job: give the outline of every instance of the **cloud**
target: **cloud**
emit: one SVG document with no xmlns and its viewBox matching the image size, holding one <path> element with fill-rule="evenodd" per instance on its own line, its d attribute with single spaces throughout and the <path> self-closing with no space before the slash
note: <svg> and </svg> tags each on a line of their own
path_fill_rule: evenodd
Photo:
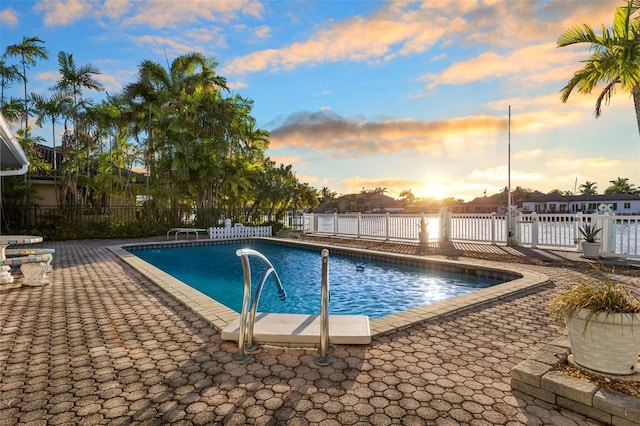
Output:
<svg viewBox="0 0 640 426">
<path fill-rule="evenodd" d="M 531 161 L 539 159 L 546 155 L 545 151 L 539 149 L 537 150 L 523 151 L 516 153 L 512 153 L 511 158 L 514 160 L 522 160 Z"/>
<path fill-rule="evenodd" d="M 361 62 L 365 61 L 374 62 L 388 60 L 397 56 L 423 53 L 434 47 L 449 47 L 453 44 L 459 45 L 459 49 L 491 45 L 498 49 L 505 49 L 506 53 L 499 50 L 482 53 L 474 60 L 451 65 L 445 72 L 424 77 L 431 84 L 442 76 L 450 84 L 459 84 L 524 71 L 528 75 L 542 75 L 547 79 L 548 64 L 561 55 L 553 51 L 555 43 L 549 45 L 549 34 L 558 34 L 586 17 L 606 17 L 605 11 L 611 14 L 610 7 L 602 2 L 591 2 L 564 11 L 567 1 L 551 0 L 547 2 L 461 1 L 429 1 L 419 2 L 390 2 L 366 17 L 358 16 L 341 21 L 332 21 L 314 30 L 307 38 L 279 48 L 266 49 L 235 58 L 224 66 L 224 74 L 236 74 L 265 71 L 287 71 L 304 65 L 344 61 Z M 510 49 L 524 44 L 532 46 L 509 53 Z M 436 52 L 434 58 L 443 59 L 443 52 Z M 475 64 L 474 73 L 467 72 Z M 558 16 L 567 17 L 560 21 Z M 535 71 L 528 71 L 532 65 Z"/>
<path fill-rule="evenodd" d="M 358 62 L 379 60 L 383 57 L 387 59 L 396 54 L 404 55 L 424 51 L 441 37 L 445 29 L 427 20 L 409 22 L 386 19 L 377 15 L 371 18 L 355 17 L 343 21 L 332 22 L 317 31 L 306 40 L 294 43 L 279 49 L 268 49 L 248 54 L 234 59 L 224 67 L 224 74 L 238 74 L 268 70 L 274 71 L 290 70 L 305 64 L 315 64 L 327 62 L 348 61 Z"/>
<path fill-rule="evenodd" d="M 509 173 L 507 166 L 500 166 L 481 170 L 474 169 L 469 175 L 469 177 L 475 180 L 479 179 L 483 179 L 491 181 L 505 181 L 505 180 Z M 533 182 L 540 181 L 545 178 L 545 174 L 537 172 L 526 172 L 515 170 L 511 170 L 511 175 L 512 181 L 525 182 Z"/>
<path fill-rule="evenodd" d="M 123 25 L 136 25 L 149 26 L 153 28 L 180 27 L 197 22 L 229 22 L 237 18 L 241 14 L 259 18 L 263 12 L 263 5 L 257 1 L 247 0 L 225 1 L 195 0 L 180 1 L 158 0 L 148 0 L 137 4 L 137 13 L 123 20 Z"/>
<path fill-rule="evenodd" d="M 78 21 L 93 12 L 93 8 L 97 3 L 84 0 L 53 0 L 51 1 L 41 1 L 35 4 L 34 10 L 44 12 L 44 25 L 49 26 L 66 25 Z"/>
<path fill-rule="evenodd" d="M 475 146 L 483 146 L 495 143 L 496 135 L 507 131 L 507 116 L 494 117 L 483 115 L 478 115 L 440 120 L 384 119 L 373 121 L 358 119 L 347 119 L 326 108 L 316 112 L 298 112 L 290 115 L 277 127 L 271 131 L 271 149 L 296 148 L 319 152 L 328 152 L 335 156 L 351 155 L 361 157 L 404 151 L 414 151 L 423 152 L 432 157 L 454 156 L 467 151 Z M 521 114 L 512 121 L 512 130 L 524 133 L 531 133 L 544 129 L 550 129 L 578 119 L 579 114 L 572 112 L 543 111 Z"/>
<path fill-rule="evenodd" d="M 143 36 L 135 37 L 131 38 L 134 43 L 144 45 L 158 53 L 162 53 L 168 50 L 178 55 L 184 54 L 196 51 L 197 52 L 203 52 L 206 50 L 201 46 L 197 46 L 187 41 L 178 39 L 174 37 L 165 37 L 157 35 L 145 35 Z"/>
<path fill-rule="evenodd" d="M 487 80 L 496 80 L 507 77 L 525 84 L 534 84 L 538 85 L 549 81 L 568 80 L 577 68 L 577 64 L 580 58 L 580 54 L 560 50 L 553 44 L 547 43 L 520 48 L 505 54 L 501 54 L 491 51 L 484 52 L 468 60 L 456 62 L 441 72 L 424 74 L 419 79 L 425 82 L 427 90 L 432 90 L 440 85 L 464 85 Z"/>
<path fill-rule="evenodd" d="M 18 16 L 16 11 L 10 8 L 8 8 L 1 11 L 0 12 L 0 22 L 4 27 L 4 25 L 12 27 L 15 27 L 18 23 Z"/>
<path fill-rule="evenodd" d="M 109 19 L 115 20 L 119 20 L 123 16 L 127 14 L 133 7 L 132 1 L 128 0 L 105 0 L 103 3 L 101 8 L 98 13 L 98 17 L 105 17 Z"/>
<path fill-rule="evenodd" d="M 600 157 L 586 157 L 582 158 L 558 158 L 550 161 L 546 164 L 551 168 L 560 168 L 564 170 L 576 170 L 580 171 L 585 170 L 595 171 L 600 170 L 611 170 L 620 169 L 627 165 L 620 161 L 615 159 Z"/>
</svg>

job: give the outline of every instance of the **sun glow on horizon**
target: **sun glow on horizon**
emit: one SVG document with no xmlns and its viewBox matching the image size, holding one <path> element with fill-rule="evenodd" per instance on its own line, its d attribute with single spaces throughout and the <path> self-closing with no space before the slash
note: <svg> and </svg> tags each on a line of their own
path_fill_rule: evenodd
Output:
<svg viewBox="0 0 640 426">
<path fill-rule="evenodd" d="M 426 182 L 418 192 L 416 195 L 418 197 L 431 198 L 440 199 L 447 198 L 451 193 L 452 189 L 448 185 L 436 182 Z"/>
</svg>

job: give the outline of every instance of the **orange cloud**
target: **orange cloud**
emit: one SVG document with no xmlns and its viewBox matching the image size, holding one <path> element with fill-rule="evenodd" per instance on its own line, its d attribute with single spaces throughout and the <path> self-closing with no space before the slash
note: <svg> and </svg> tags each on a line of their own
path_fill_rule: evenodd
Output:
<svg viewBox="0 0 640 426">
<path fill-rule="evenodd" d="M 377 121 L 360 121 L 341 117 L 326 108 L 316 113 L 300 112 L 292 115 L 279 127 L 271 131 L 270 144 L 271 149 L 295 148 L 342 155 L 369 156 L 378 154 L 412 150 L 423 152 L 432 157 L 442 157 L 447 151 L 450 155 L 455 153 L 450 149 L 467 150 L 476 145 L 495 144 L 495 135 L 507 131 L 506 107 L 504 116 L 494 117 L 482 115 L 454 118 L 447 120 L 426 121 L 403 119 L 393 119 Z M 530 133 L 544 128 L 548 129 L 577 120 L 577 113 L 567 112 L 544 112 L 522 113 L 512 121 L 512 130 L 524 133 Z"/>
<path fill-rule="evenodd" d="M 236 58 L 224 67 L 223 74 L 237 74 L 266 70 L 290 70 L 303 64 L 341 61 L 346 60 L 357 62 L 378 59 L 392 53 L 392 47 L 398 45 L 400 54 L 405 54 L 424 51 L 442 36 L 444 29 L 427 20 L 410 22 L 396 21 L 379 17 L 367 18 L 355 17 L 345 21 L 332 23 L 327 27 L 318 31 L 308 40 L 295 43 L 281 49 L 267 49 Z"/>
</svg>

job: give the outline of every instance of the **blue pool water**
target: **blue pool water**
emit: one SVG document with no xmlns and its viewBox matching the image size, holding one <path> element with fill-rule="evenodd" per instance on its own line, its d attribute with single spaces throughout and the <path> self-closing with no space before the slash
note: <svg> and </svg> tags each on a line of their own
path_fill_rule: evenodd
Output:
<svg viewBox="0 0 640 426">
<path fill-rule="evenodd" d="M 268 258 L 274 267 L 287 293 L 286 301 L 278 299 L 274 278 L 269 277 L 262 292 L 258 312 L 319 314 L 320 310 L 321 256 L 320 250 L 297 248 L 261 242 L 238 243 L 144 249 L 128 249 L 128 251 L 237 312 L 241 310 L 243 294 L 243 274 L 241 260 L 235 253 L 237 249 L 246 248 L 257 250 Z M 503 282 L 502 280 L 486 278 L 377 261 L 365 260 L 355 257 L 329 254 L 330 314 L 368 315 L 371 319 L 378 318 L 467 293 Z M 257 284 L 266 267 L 257 259 L 251 257 L 252 285 Z"/>
</svg>

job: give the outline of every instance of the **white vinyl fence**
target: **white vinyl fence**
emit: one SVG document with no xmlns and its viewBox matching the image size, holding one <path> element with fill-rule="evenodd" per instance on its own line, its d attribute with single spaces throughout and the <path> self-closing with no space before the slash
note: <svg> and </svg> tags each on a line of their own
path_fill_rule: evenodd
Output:
<svg viewBox="0 0 640 426">
<path fill-rule="evenodd" d="M 511 215 L 493 213 L 489 214 L 453 214 L 444 209 L 440 213 L 426 215 L 390 214 L 304 214 L 303 227 L 304 233 L 380 239 L 418 241 L 419 223 L 422 216 L 428 222 L 429 242 L 445 241 L 499 244 L 510 244 L 523 247 L 580 250 L 581 237 L 579 230 L 583 223 L 593 223 L 603 231 L 599 234 L 601 245 L 601 255 L 620 257 L 640 257 L 640 216 L 616 216 L 610 213 L 602 214 L 539 214 L 533 213 L 525 214 L 513 209 Z"/>
<path fill-rule="evenodd" d="M 243 238 L 266 237 L 272 236 L 272 226 L 243 226 L 239 223 L 234 226 L 218 227 L 212 227 L 208 228 L 210 239 Z"/>
</svg>

